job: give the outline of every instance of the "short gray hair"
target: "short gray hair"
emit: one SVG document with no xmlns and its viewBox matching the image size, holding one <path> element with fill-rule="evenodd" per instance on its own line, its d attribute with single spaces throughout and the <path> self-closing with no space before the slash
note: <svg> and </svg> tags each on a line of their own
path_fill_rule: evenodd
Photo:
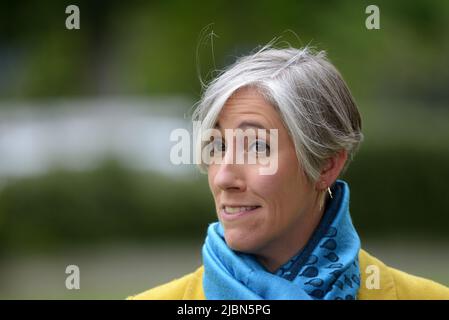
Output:
<svg viewBox="0 0 449 320">
<path fill-rule="evenodd" d="M 238 59 L 234 63 L 224 70 L 206 86 L 202 96 L 193 114 L 193 121 L 201 121 L 201 130 L 214 128 L 219 114 L 226 102 L 235 91 L 246 86 L 254 87 L 277 109 L 283 122 L 293 141 L 298 159 L 307 177 L 312 181 L 318 181 L 325 161 L 343 149 L 348 152 L 348 158 L 342 172 L 346 170 L 363 140 L 363 135 L 361 131 L 361 118 L 357 107 L 348 87 L 337 69 L 329 62 L 324 51 L 315 52 L 307 47 L 300 49 L 290 47 L 279 49 L 267 45 L 256 52 Z M 205 170 L 204 164 L 200 164 L 200 168 Z M 201 143 L 201 139 L 197 139 L 197 143 Z"/>
</svg>

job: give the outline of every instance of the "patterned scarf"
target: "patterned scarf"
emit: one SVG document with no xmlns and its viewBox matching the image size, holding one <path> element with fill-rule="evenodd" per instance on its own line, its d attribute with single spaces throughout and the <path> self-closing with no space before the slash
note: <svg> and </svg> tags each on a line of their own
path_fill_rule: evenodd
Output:
<svg viewBox="0 0 449 320">
<path fill-rule="evenodd" d="M 360 248 L 360 241 L 357 233 L 352 223 L 349 211 L 349 188 L 346 182 L 338 179 L 331 188 L 333 198 L 328 200 L 322 219 L 305 246 L 293 257 L 276 271 L 272 273 L 265 269 L 253 255 L 243 253 L 232 250 L 225 243 L 223 226 L 218 221 L 209 225 L 205 242 L 202 249 L 204 267 L 203 288 L 207 299 L 251 300 L 266 299 L 272 300 L 277 299 L 307 300 L 312 299 L 334 300 L 341 299 L 355 299 L 360 285 L 360 274 L 358 262 L 358 255 Z"/>
</svg>

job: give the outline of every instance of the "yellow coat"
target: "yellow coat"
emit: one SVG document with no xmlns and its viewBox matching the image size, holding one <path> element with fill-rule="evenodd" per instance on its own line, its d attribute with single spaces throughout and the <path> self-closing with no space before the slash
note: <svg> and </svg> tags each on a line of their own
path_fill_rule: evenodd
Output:
<svg viewBox="0 0 449 320">
<path fill-rule="evenodd" d="M 361 283 L 357 298 L 360 300 L 381 300 L 440 299 L 449 300 L 449 288 L 427 279 L 414 276 L 387 266 L 380 261 L 363 250 L 359 251 L 359 259 L 361 274 Z M 202 266 L 195 271 L 183 277 L 133 296 L 127 298 L 132 300 L 205 300 L 202 284 L 202 278 L 204 267 Z M 373 269 L 378 271 L 380 281 L 377 289 L 370 285 L 366 285 Z"/>
</svg>

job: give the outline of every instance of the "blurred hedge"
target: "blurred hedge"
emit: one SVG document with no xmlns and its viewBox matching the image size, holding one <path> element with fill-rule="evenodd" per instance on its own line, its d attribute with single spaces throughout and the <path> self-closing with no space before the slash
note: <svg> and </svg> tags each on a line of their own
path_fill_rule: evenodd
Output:
<svg viewBox="0 0 449 320">
<path fill-rule="evenodd" d="M 381 11 L 381 29 L 373 31 L 365 28 L 366 8 L 372 2 L 347 0 L 334 1 L 260 0 L 256 4 L 248 2 L 216 1 L 94 1 L 84 0 L 72 1 L 2 0 L 0 6 L 0 98 L 24 98 L 86 96 L 102 94 L 122 95 L 181 94 L 196 97 L 201 88 L 197 76 L 197 67 L 201 68 L 203 77 L 208 78 L 209 70 L 220 69 L 232 62 L 235 56 L 240 56 L 278 36 L 296 46 L 311 45 L 328 51 L 331 59 L 342 72 L 355 94 L 371 97 L 386 96 L 414 97 L 428 101 L 448 99 L 449 60 L 443 57 L 449 56 L 449 2 L 440 0 L 397 1 L 375 0 Z M 75 4 L 80 7 L 81 29 L 69 31 L 64 26 L 66 5 Z M 209 24 L 214 33 L 199 39 L 202 29 Z"/>
<path fill-rule="evenodd" d="M 207 194 L 207 183 L 200 179 L 193 181 L 174 180 L 163 176 L 151 173 L 146 174 L 128 171 L 113 162 L 109 162 L 94 171 L 79 173 L 59 171 L 40 178 L 22 180 L 7 185 L 0 194 L 0 245 L 5 249 L 37 249 L 56 248 L 66 245 L 82 245 L 114 240 L 140 241 L 159 238 L 188 237 L 202 236 L 209 221 L 214 219 L 213 201 Z"/>
<path fill-rule="evenodd" d="M 395 146 L 391 145 L 381 148 L 373 148 L 362 151 L 351 165 L 344 179 L 349 182 L 351 190 L 351 212 L 354 224 L 361 234 L 399 236 L 405 235 L 430 238 L 449 238 L 449 208 L 445 200 L 449 198 L 449 191 L 446 187 L 446 179 L 449 175 L 449 153 L 447 149 L 423 149 L 407 144 Z"/>
<path fill-rule="evenodd" d="M 215 220 L 215 211 L 205 176 L 182 180 L 176 180 L 151 173 L 130 172 L 113 163 L 107 163 L 95 171 L 80 173 L 56 171 L 44 177 L 20 180 L 6 185 L 0 193 L 0 249 L 6 251 L 44 249 L 68 245 L 87 245 L 101 242 L 118 240 L 135 241 L 148 241 L 156 239 L 170 239 L 203 238 L 208 223 Z M 444 178 L 449 176 L 449 153 L 424 150 L 404 144 L 390 147 L 362 149 L 343 178 L 350 183 L 351 191 L 351 211 L 353 220 L 361 235 L 411 235 L 449 237 L 449 210 L 446 201 L 449 197 Z"/>
</svg>

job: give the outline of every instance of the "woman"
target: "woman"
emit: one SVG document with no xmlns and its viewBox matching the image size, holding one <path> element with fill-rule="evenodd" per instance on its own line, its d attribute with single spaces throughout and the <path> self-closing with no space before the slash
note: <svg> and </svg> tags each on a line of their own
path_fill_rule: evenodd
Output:
<svg viewBox="0 0 449 320">
<path fill-rule="evenodd" d="M 181 278 L 129 298 L 132 299 L 385 299 L 449 299 L 449 289 L 432 281 L 410 275 L 387 266 L 360 248 L 360 240 L 351 220 L 349 209 L 349 185 L 338 178 L 347 168 L 363 139 L 359 112 L 348 88 L 339 73 L 322 52 L 314 53 L 307 49 L 276 49 L 266 46 L 254 54 L 241 58 L 209 84 L 194 114 L 194 120 L 200 121 L 198 134 L 200 148 L 209 158 L 202 157 L 202 167 L 207 173 L 219 221 L 209 226 L 203 248 L 203 265 L 194 272 Z M 259 161 L 238 163 L 233 156 L 241 152 L 248 158 L 252 156 Z M 252 133 L 244 137 L 242 148 L 238 149 L 238 131 L 252 129 Z M 260 172 L 269 165 L 261 160 L 275 161 L 275 170 L 267 174 Z M 203 134 L 208 130 L 213 133 L 210 139 L 203 139 Z"/>
</svg>

